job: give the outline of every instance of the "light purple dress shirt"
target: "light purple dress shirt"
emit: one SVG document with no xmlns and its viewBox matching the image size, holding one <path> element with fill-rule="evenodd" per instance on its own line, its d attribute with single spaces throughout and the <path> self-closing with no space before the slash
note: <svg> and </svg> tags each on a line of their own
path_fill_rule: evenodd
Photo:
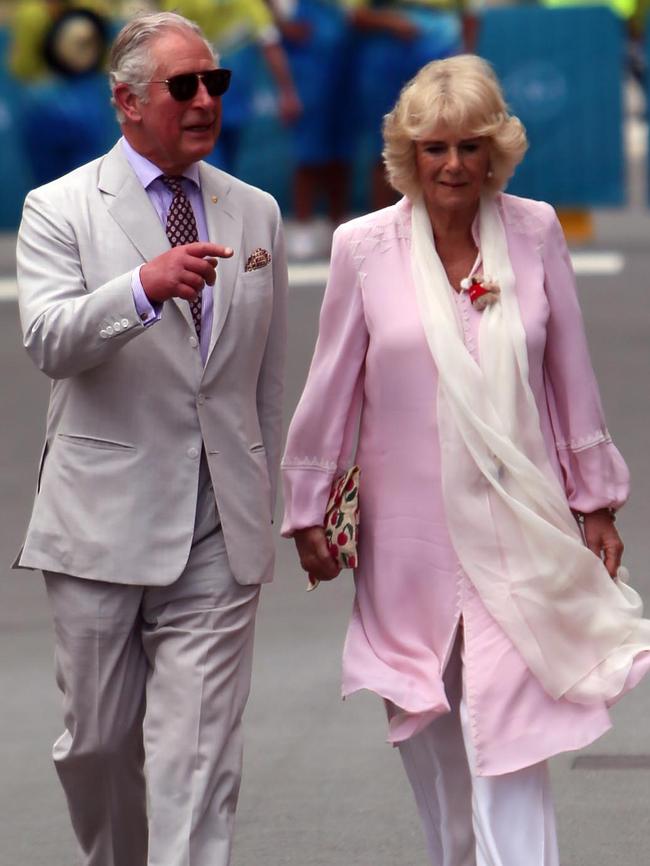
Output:
<svg viewBox="0 0 650 866">
<path fill-rule="evenodd" d="M 174 195 L 162 180 L 163 175 L 160 168 L 134 149 L 124 137 L 120 140 L 126 157 L 131 167 L 144 188 L 163 226 L 166 226 L 168 212 Z M 191 204 L 195 217 L 199 240 L 208 242 L 209 238 L 200 186 L 199 164 L 195 163 L 188 167 L 183 174 L 183 189 Z M 161 319 L 163 305 L 152 305 L 145 293 L 140 278 L 140 266 L 132 273 L 132 289 L 136 310 L 146 328 Z M 200 350 L 204 365 L 207 359 L 213 320 L 213 294 L 212 287 L 206 284 L 202 293 L 202 306 Z"/>
</svg>

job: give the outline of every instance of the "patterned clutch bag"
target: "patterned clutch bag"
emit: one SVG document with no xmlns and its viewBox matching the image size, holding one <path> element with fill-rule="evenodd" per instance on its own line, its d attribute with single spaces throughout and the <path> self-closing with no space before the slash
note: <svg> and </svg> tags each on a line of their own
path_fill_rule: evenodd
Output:
<svg viewBox="0 0 650 866">
<path fill-rule="evenodd" d="M 325 535 L 331 555 L 341 568 L 354 568 L 358 565 L 359 493 L 360 467 L 354 465 L 335 480 L 332 486 L 326 510 L 324 523 Z M 308 591 L 315 589 L 319 582 L 310 580 Z"/>
</svg>

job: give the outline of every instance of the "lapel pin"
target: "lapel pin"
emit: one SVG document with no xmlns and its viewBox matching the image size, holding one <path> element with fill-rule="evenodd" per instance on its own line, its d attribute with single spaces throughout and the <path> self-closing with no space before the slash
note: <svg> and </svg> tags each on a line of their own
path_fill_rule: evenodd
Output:
<svg viewBox="0 0 650 866">
<path fill-rule="evenodd" d="M 215 205 L 218 201 L 218 196 L 214 195 L 212 195 L 211 198 L 212 203 L 215 203 Z"/>
</svg>

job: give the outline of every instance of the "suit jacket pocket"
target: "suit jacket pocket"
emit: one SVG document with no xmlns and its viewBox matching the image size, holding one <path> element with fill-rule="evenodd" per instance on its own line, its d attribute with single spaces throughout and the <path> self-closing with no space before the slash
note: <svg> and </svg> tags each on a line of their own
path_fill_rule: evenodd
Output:
<svg viewBox="0 0 650 866">
<path fill-rule="evenodd" d="M 57 433 L 57 439 L 67 443 L 83 447 L 115 451 L 131 451 L 135 450 L 135 446 L 131 444 L 79 434 Z"/>
<path fill-rule="evenodd" d="M 241 274 L 239 283 L 239 290 L 240 296 L 243 301 L 249 301 L 258 300 L 260 296 L 271 292 L 273 277 L 273 272 L 270 264 L 261 268 Z"/>
</svg>

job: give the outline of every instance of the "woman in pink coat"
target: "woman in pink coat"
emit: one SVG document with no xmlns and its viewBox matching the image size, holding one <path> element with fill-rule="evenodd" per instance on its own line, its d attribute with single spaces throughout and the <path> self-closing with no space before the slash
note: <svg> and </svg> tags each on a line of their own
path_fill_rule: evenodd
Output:
<svg viewBox="0 0 650 866">
<path fill-rule="evenodd" d="M 545 759 L 589 744 L 610 727 L 607 706 L 639 681 L 650 665 L 650 622 L 642 619 L 640 598 L 621 579 L 622 544 L 613 521 L 628 492 L 628 472 L 607 431 L 590 361 L 565 239 L 551 206 L 501 192 L 528 145 L 520 122 L 509 114 L 489 65 L 474 56 L 462 56 L 426 65 L 406 87 L 384 124 L 385 160 L 390 181 L 405 197 L 396 205 L 349 222 L 336 231 L 315 356 L 289 434 L 283 466 L 286 512 L 282 533 L 295 539 L 302 565 L 312 580 L 330 580 L 340 571 L 324 540 L 323 519 L 332 481 L 353 462 L 353 433 L 360 424 L 355 462 L 361 467 L 361 525 L 355 604 L 343 654 L 343 694 L 370 688 L 385 700 L 389 720 L 389 741 L 398 745 L 419 808 L 433 866 L 556 866 L 559 861 Z"/>
</svg>

